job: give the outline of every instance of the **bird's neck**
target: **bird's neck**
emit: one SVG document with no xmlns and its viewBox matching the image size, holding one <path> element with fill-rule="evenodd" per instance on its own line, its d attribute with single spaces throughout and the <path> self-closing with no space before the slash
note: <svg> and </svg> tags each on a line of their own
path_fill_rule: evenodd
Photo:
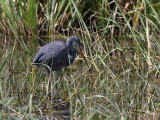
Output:
<svg viewBox="0 0 160 120">
<path fill-rule="evenodd" d="M 72 47 L 68 47 L 68 51 L 70 55 L 75 54 L 76 54 L 76 50 Z"/>
<path fill-rule="evenodd" d="M 68 56 L 70 63 L 74 63 L 73 62 L 75 58 L 77 53 L 75 49 L 73 47 L 71 42 L 69 40 L 66 44 L 66 45 L 68 49 Z"/>
<path fill-rule="evenodd" d="M 75 49 L 74 49 L 72 45 L 67 45 L 69 55 L 72 57 L 73 57 L 73 60 L 75 58 L 77 53 Z"/>
</svg>

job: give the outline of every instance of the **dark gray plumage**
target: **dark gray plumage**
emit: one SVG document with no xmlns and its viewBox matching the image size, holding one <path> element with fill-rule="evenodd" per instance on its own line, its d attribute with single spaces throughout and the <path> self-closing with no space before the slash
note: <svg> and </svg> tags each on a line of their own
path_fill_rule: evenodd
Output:
<svg viewBox="0 0 160 120">
<path fill-rule="evenodd" d="M 82 53 L 80 48 L 81 44 L 80 40 L 77 37 L 73 36 L 69 38 L 66 43 L 65 43 L 61 41 L 54 41 L 47 44 L 40 49 L 34 58 L 33 62 L 32 64 L 34 65 L 41 66 L 45 67 L 48 73 L 50 73 L 52 71 L 59 71 L 64 67 L 68 66 L 73 63 L 74 60 L 77 54 L 77 52 L 81 53 L 83 58 L 84 58 L 86 62 L 86 60 L 83 54 Z M 58 79 L 58 78 L 59 77 L 55 78 Z"/>
</svg>

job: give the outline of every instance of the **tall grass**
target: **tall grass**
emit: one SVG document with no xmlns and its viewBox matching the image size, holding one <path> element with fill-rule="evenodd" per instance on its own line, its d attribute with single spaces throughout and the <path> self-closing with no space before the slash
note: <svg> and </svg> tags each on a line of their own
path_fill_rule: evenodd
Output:
<svg viewBox="0 0 160 120">
<path fill-rule="evenodd" d="M 94 2 L 89 0 L 84 2 L 80 0 L 76 1 L 72 0 L 68 1 L 50 1 L 44 2 L 32 0 L 26 1 L 7 1 L 1 0 L 0 4 L 2 9 L 0 13 L 1 21 L 0 27 L 5 35 L 1 36 L 0 47 L 0 74 L 0 119 L 25 119 L 46 118 L 51 119 L 62 116 L 69 119 L 84 120 L 124 119 L 159 119 L 159 102 L 160 104 L 159 95 L 160 92 L 159 87 L 159 54 L 160 50 L 159 33 L 159 18 L 160 14 L 158 1 L 155 0 L 137 1 L 122 3 L 115 1 L 102 0 Z M 50 88 L 48 83 L 54 79 L 54 75 L 48 77 L 41 69 L 35 70 L 31 64 L 36 51 L 35 44 L 37 48 L 42 41 L 42 44 L 50 40 L 45 41 L 44 34 L 55 40 L 59 35 L 67 37 L 73 35 L 79 36 L 84 45 L 83 50 L 88 61 L 88 65 L 85 64 L 79 56 L 75 61 L 74 64 L 62 70 L 60 79 L 57 81 L 59 90 L 55 90 L 54 82 Z M 14 35 L 18 38 L 15 44 L 11 35 Z M 64 108 L 56 111 L 58 106 Z M 61 115 L 64 111 L 68 115 Z M 26 40 L 24 36 L 30 36 Z M 23 37 L 18 37 L 20 35 Z"/>
<path fill-rule="evenodd" d="M 37 4 L 36 0 L 23 1 L 19 0 L 16 1 L 2 0 L 0 4 L 1 4 L 2 11 L 1 14 L 1 26 L 5 29 L 6 33 L 10 34 L 13 33 L 17 38 L 20 35 L 27 35 L 36 34 L 37 28 L 37 24 L 36 20 L 37 16 L 38 2 Z M 8 29 L 6 28 L 7 26 L 8 28 Z M 10 32 L 12 33 L 9 33 Z"/>
</svg>

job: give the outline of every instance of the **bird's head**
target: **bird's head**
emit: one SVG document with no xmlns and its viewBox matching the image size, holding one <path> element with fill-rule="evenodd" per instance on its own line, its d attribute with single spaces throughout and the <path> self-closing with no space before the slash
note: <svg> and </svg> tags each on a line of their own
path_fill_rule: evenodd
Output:
<svg viewBox="0 0 160 120">
<path fill-rule="evenodd" d="M 67 42 L 67 45 L 70 47 L 71 46 L 82 56 L 86 63 L 87 63 L 87 61 L 81 49 L 82 44 L 79 39 L 80 38 L 78 38 L 74 36 L 73 36 L 69 38 Z"/>
</svg>

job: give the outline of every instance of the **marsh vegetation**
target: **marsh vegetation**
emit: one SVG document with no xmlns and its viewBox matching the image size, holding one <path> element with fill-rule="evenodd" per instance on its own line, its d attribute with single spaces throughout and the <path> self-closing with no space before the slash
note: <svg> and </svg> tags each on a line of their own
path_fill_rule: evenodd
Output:
<svg viewBox="0 0 160 120">
<path fill-rule="evenodd" d="M 120 119 L 156 120 L 160 119 L 160 63 L 159 65 L 160 57 L 160 5 L 159 0 L 83 0 L 52 0 L 48 1 L 42 0 L 0 0 L 0 88 L 0 119 L 55 119 L 96 120 L 110 119 L 111 120 Z M 62 71 L 60 78 L 57 82 L 58 86 L 57 91 L 53 83 L 51 88 L 49 88 L 49 81 L 54 80 L 54 74 L 48 77 L 43 71 L 32 66 L 32 61 L 35 54 L 42 46 L 51 41 L 56 40 L 64 40 L 71 36 L 78 36 L 83 44 L 83 51 L 88 62 L 87 66 L 79 55 L 73 64 Z"/>
</svg>

